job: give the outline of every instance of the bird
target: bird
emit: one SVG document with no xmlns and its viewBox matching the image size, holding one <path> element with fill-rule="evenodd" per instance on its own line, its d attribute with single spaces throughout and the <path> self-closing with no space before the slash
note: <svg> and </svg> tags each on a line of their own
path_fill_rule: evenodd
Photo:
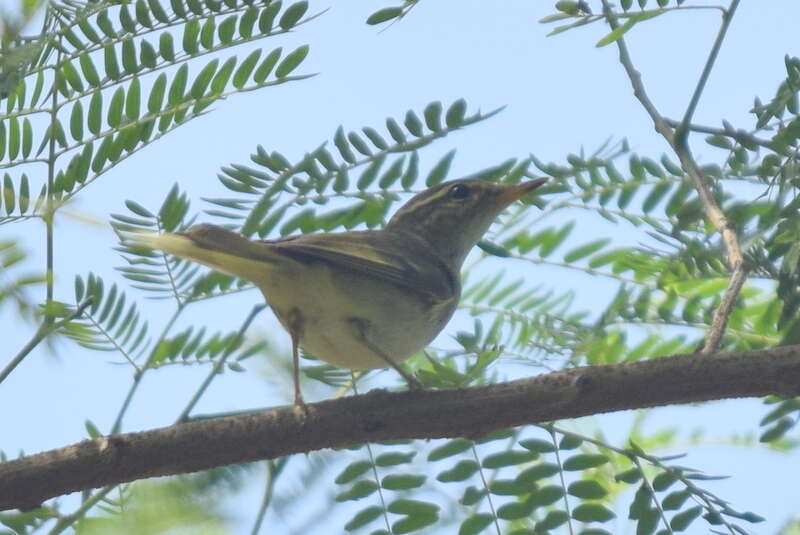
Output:
<svg viewBox="0 0 800 535">
<path fill-rule="evenodd" d="M 305 408 L 299 380 L 299 349 L 337 366 L 358 370 L 392 367 L 404 377 L 411 389 L 421 388 L 420 382 L 398 364 L 421 350 L 441 332 L 453 315 L 461 295 L 460 271 L 466 257 L 502 211 L 544 184 L 548 178 L 539 178 L 515 184 L 497 183 L 472 178 L 442 182 L 417 194 L 399 208 L 383 229 L 304 234 L 269 240 L 253 240 L 220 226 L 209 224 L 194 225 L 184 232 L 142 234 L 135 237 L 139 244 L 205 265 L 215 270 L 249 280 L 260 289 L 272 311 L 291 337 L 293 361 L 294 405 Z"/>
</svg>

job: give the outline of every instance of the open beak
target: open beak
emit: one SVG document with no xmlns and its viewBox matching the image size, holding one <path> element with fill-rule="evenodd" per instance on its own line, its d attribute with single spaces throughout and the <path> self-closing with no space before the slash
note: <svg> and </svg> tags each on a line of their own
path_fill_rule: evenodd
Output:
<svg viewBox="0 0 800 535">
<path fill-rule="evenodd" d="M 507 205 L 519 200 L 548 181 L 548 177 L 544 177 L 513 185 L 506 186 L 506 190 L 501 194 L 501 200 Z"/>
</svg>

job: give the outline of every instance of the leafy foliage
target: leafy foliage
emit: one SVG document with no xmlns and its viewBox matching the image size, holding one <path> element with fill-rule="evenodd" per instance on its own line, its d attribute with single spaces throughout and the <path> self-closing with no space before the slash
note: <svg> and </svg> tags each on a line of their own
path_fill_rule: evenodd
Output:
<svg viewBox="0 0 800 535">
<path fill-rule="evenodd" d="M 616 363 L 690 352 L 702 346 L 731 276 L 720 235 L 707 221 L 693 179 L 673 157 L 634 154 L 624 140 L 553 163 L 535 157 L 512 158 L 470 175 L 476 178 L 513 183 L 544 173 L 552 178 L 530 206 L 514 207 L 496 224 L 464 278 L 461 312 L 472 318 L 472 329 L 455 333 L 455 347 L 433 347 L 407 363 L 429 388 L 457 388 L 496 380 L 505 361 L 552 368 Z M 3 55 L 0 127 L 0 225 L 40 219 L 51 232 L 55 214 L 91 184 L 132 155 L 237 94 L 301 80 L 309 46 L 255 48 L 244 57 L 224 56 L 229 49 L 297 31 L 313 19 L 307 1 L 201 0 L 61 1 L 47 5 L 41 39 L 14 42 L 13 53 Z M 225 194 L 201 192 L 208 207 L 201 216 L 191 211 L 188 194 L 175 185 L 157 209 L 131 199 L 109 219 L 119 238 L 122 279 L 137 293 L 166 300 L 174 314 L 164 326 L 148 321 L 151 303 L 140 304 L 106 274 L 76 276 L 73 306 L 52 300 L 52 277 L 13 274 L 25 257 L 14 241 L 0 241 L 0 305 L 10 299 L 26 314 L 35 308 L 26 292 L 42 283 L 50 290 L 42 308 L 45 319 L 70 318 L 57 331 L 89 349 L 118 353 L 134 372 L 133 384 L 110 432 L 117 432 L 144 373 L 168 366 L 207 366 L 210 374 L 178 421 L 185 419 L 207 386 L 222 370 L 245 371 L 244 360 L 265 350 L 266 343 L 244 337 L 255 310 L 237 331 L 225 332 L 198 325 L 176 327 L 175 320 L 194 304 L 251 288 L 251 284 L 136 245 L 131 233 L 181 231 L 200 218 L 211 217 L 251 238 L 380 227 L 400 199 L 451 177 L 455 149 L 431 162 L 425 150 L 451 133 L 488 119 L 500 110 L 481 113 L 460 99 L 446 105 L 438 100 L 372 127 L 336 129 L 330 139 L 295 159 L 258 145 L 248 162 L 224 165 L 217 176 Z M 609 533 L 616 505 L 630 497 L 626 515 L 639 534 L 681 532 L 702 525 L 739 534 L 761 517 L 737 509 L 710 489 L 717 478 L 648 451 L 671 443 L 642 446 L 634 439 L 625 448 L 559 426 L 547 425 L 429 443 L 401 442 L 363 446 L 336 453 L 324 467 L 309 464 L 305 484 L 334 480 L 336 508 L 351 506 L 343 527 L 348 532 L 407 533 L 454 528 L 461 535 L 484 533 L 544 533 L 562 529 L 588 534 Z M 798 186 L 800 59 L 789 56 L 773 97 L 754 99 L 751 125 L 685 125 L 690 135 L 701 134 L 718 161 L 699 168 L 715 199 L 739 235 L 750 278 L 730 314 L 722 348 L 727 351 L 767 348 L 800 342 L 800 230 Z M 174 496 L 203 496 L 198 489 L 174 482 L 155 486 L 124 486 L 113 500 L 104 489 L 86 496 L 86 503 L 100 503 L 108 515 L 81 519 L 76 532 L 132 531 L 158 522 L 153 495 L 176 510 L 176 525 L 223 531 L 222 522 L 204 506 Z M 574 292 L 494 268 L 500 258 L 504 266 L 532 264 L 567 271 L 604 287 L 593 310 L 577 309 Z M 621 0 L 617 25 L 596 44 L 611 47 L 661 14 L 682 9 L 683 1 Z M 791 448 L 800 405 L 796 399 L 769 399 L 760 440 L 776 448 Z M 584 2 L 556 2 L 556 13 L 541 21 L 559 24 L 551 35 L 607 20 Z M 1 524 L 17 533 L 33 533 L 53 518 L 67 524 L 76 520 L 56 506 L 0 516 Z M 316 361 L 302 369 L 307 378 L 346 391 L 364 377 Z M 288 460 L 268 464 L 264 507 L 292 508 L 291 499 L 271 501 L 275 484 Z M 375 25 L 400 21 L 419 0 L 376 10 L 366 22 Z M 637 232 L 635 243 L 616 231 L 599 238 L 586 229 L 604 224 Z M 86 422 L 90 437 L 102 434 L 95 424 Z"/>
</svg>

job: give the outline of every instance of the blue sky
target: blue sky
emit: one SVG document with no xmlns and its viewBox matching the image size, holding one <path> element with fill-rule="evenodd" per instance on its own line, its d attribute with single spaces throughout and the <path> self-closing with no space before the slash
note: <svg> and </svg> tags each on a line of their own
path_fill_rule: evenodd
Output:
<svg viewBox="0 0 800 535">
<path fill-rule="evenodd" d="M 668 148 L 635 100 L 612 47 L 593 46 L 608 30 L 599 23 L 551 38 L 537 20 L 553 11 L 549 2 L 511 1 L 501 3 L 424 0 L 406 19 L 384 30 L 363 24 L 368 15 L 386 2 L 311 3 L 312 12 L 331 7 L 325 15 L 292 34 L 263 42 L 264 47 L 312 45 L 301 72 L 320 72 L 316 78 L 235 97 L 114 169 L 67 210 L 81 217 L 62 216 L 58 222 L 56 298 L 71 300 L 73 275 L 93 271 L 109 276 L 120 262 L 107 221 L 111 212 L 123 213 L 125 198 L 155 208 L 175 181 L 191 194 L 195 211 L 204 208 L 199 198 L 224 194 L 215 176 L 220 166 L 246 162 L 257 143 L 295 158 L 331 138 L 336 128 L 381 127 L 386 116 L 402 117 L 407 109 L 421 110 L 429 101 L 465 98 L 473 111 L 508 106 L 499 116 L 444 139 L 425 154 L 429 166 L 451 148 L 458 147 L 452 176 L 470 173 L 511 157 L 533 154 L 544 160 L 562 161 L 569 152 L 592 151 L 610 136 L 628 139 L 633 151 L 656 158 Z M 62 341 L 50 352 L 43 347 L 31 355 L 0 388 L 0 428 L 13 431 L 4 433 L 3 449 L 11 455 L 20 449 L 31 452 L 61 446 L 84 438 L 83 420 L 87 417 L 107 432 L 130 382 L 130 370 L 110 355 L 90 354 Z M 747 129 L 753 122 L 747 112 L 757 94 L 767 101 L 784 75 L 783 54 L 800 55 L 796 31 L 800 4 L 791 0 L 742 3 L 695 117 L 697 123 L 719 125 L 722 118 Z M 628 34 L 629 47 L 653 100 L 667 117 L 681 116 L 717 31 L 718 11 L 673 12 L 641 25 Z M 714 487 L 722 497 L 769 518 L 757 531 L 774 532 L 789 513 L 797 511 L 791 466 L 797 466 L 800 457 L 727 446 L 687 446 L 691 465 L 735 477 Z M 753 433 L 764 410 L 758 399 L 690 407 L 658 409 L 647 427 L 654 430 L 680 423 L 686 431 L 702 427 L 715 443 L 736 434 Z M 206 370 L 172 370 L 157 371 L 147 378 L 125 424 L 126 431 L 169 425 Z M 244 409 L 283 402 L 291 389 L 287 376 L 265 377 L 264 365 L 250 364 L 251 374 L 227 374 L 215 384 L 201 405 L 200 413 Z M 220 327 L 235 327 L 262 296 L 253 292 L 194 311 L 183 323 L 215 321 Z M 543 268 L 530 274 L 577 290 L 579 308 L 595 309 L 604 290 L 594 281 Z M 34 261 L 41 261 L 42 228 L 36 223 L 3 227 L 0 236 L 22 238 Z M 590 418 L 586 429 L 601 428 L 612 438 L 623 440 L 633 416 L 629 413 Z M 18 348 L 30 337 L 31 326 L 18 327 L 8 309 L 0 311 L 4 348 Z M 265 312 L 254 327 L 283 351 L 287 346 L 287 336 Z M 694 145 L 695 156 L 705 164 L 718 156 L 701 142 Z M 152 322 L 157 325 L 168 308 L 162 303 L 154 305 Z M 235 53 L 243 58 L 249 49 L 241 47 Z"/>
</svg>

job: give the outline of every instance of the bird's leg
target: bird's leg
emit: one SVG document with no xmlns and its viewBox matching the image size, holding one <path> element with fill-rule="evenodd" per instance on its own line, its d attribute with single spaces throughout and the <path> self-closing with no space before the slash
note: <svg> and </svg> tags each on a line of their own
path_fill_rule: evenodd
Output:
<svg viewBox="0 0 800 535">
<path fill-rule="evenodd" d="M 303 399 L 300 386 L 299 371 L 299 345 L 303 330 L 303 316 L 298 308 L 292 308 L 289 313 L 287 321 L 291 338 L 293 358 L 294 406 L 297 407 L 305 407 L 305 403 Z"/>
<path fill-rule="evenodd" d="M 411 375 L 392 359 L 380 348 L 371 341 L 368 336 L 369 321 L 362 318 L 352 317 L 347 320 L 354 328 L 359 340 L 370 350 L 400 374 L 406 381 L 410 390 L 422 390 L 423 386 L 418 379 Z"/>
</svg>

